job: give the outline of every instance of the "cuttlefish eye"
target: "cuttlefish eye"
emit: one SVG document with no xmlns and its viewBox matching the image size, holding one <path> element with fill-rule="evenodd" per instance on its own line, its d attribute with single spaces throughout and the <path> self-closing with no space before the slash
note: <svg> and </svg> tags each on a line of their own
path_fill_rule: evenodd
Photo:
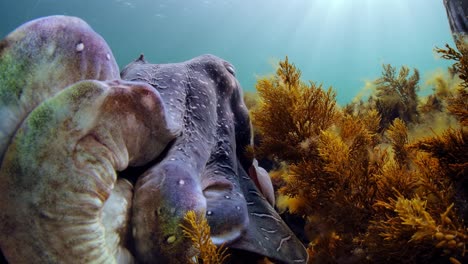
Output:
<svg viewBox="0 0 468 264">
<path fill-rule="evenodd" d="M 230 72 L 234 77 L 235 75 L 235 70 L 234 66 L 228 63 L 225 63 L 225 66 L 229 73 Z"/>
</svg>

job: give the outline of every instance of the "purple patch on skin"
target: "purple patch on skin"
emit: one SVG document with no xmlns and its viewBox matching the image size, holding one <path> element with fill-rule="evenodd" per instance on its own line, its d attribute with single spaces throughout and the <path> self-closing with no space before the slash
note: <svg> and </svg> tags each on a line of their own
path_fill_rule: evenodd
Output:
<svg viewBox="0 0 468 264">
<path fill-rule="evenodd" d="M 8 35 L 0 43 L 0 68 L 5 69 L 0 76 L 0 132 L 0 160 L 1 160 L 9 142 L 16 130 L 27 115 L 43 101 L 53 96 L 68 86 L 81 80 L 91 79 L 98 80 L 106 80 L 119 78 L 118 67 L 110 49 L 102 37 L 92 30 L 88 24 L 79 18 L 63 16 L 51 16 L 34 20 L 24 24 Z M 81 51 L 77 51 L 77 47 L 80 43 L 84 46 Z"/>
</svg>

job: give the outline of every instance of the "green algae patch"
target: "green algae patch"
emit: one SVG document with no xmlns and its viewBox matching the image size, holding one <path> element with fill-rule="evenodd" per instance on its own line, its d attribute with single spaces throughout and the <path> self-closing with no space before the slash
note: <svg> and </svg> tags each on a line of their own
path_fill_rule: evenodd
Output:
<svg viewBox="0 0 468 264">
<path fill-rule="evenodd" d="M 30 129 L 34 131 L 43 131 L 43 130 L 48 128 L 48 122 L 52 120 L 54 117 L 52 106 L 50 103 L 45 103 L 40 107 L 31 113 L 28 119 L 28 124 L 27 122 L 29 129 Z"/>
<path fill-rule="evenodd" d="M 37 152 L 41 151 L 41 147 L 46 147 L 47 142 L 52 143 L 51 141 L 55 136 L 55 123 L 56 117 L 54 113 L 54 109 L 52 105 L 48 103 L 44 103 L 30 114 L 28 118 L 21 134 L 19 138 L 19 142 L 18 151 L 21 153 Z"/>
<path fill-rule="evenodd" d="M 9 104 L 13 101 L 19 100 L 27 82 L 27 76 L 30 68 L 26 60 L 18 60 L 9 54 L 5 54 L 4 56 L 0 58 L 0 102 L 3 104 Z"/>
<path fill-rule="evenodd" d="M 19 153 L 21 158 L 16 160 L 7 162 L 10 166 L 9 170 L 12 172 L 15 171 L 17 176 L 12 180 L 16 186 L 21 186 L 24 188 L 32 188 L 36 182 L 37 178 L 34 171 L 30 173 L 30 175 L 21 173 L 21 171 L 32 166 L 37 166 L 37 164 L 42 164 L 40 167 L 48 166 L 44 162 L 44 155 L 38 155 L 39 152 L 44 154 L 50 151 L 55 151 L 49 146 L 53 144 L 53 139 L 56 138 L 55 122 L 51 121 L 55 119 L 53 106 L 47 104 L 43 104 L 30 114 L 26 122 L 18 131 L 6 155 L 5 159 L 9 160 L 12 157 L 18 156 L 14 153 Z M 49 151 L 43 151 L 47 149 Z"/>
</svg>

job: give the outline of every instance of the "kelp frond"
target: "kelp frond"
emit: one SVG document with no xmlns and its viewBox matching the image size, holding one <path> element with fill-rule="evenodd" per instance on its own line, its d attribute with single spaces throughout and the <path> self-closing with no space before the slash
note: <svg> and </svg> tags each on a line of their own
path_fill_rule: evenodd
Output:
<svg viewBox="0 0 468 264">
<path fill-rule="evenodd" d="M 466 127 L 467 125 L 468 127 L 468 87 L 460 87 L 454 97 L 450 98 L 449 100 L 449 104 L 447 108 L 450 112 L 451 113 L 459 119 L 461 125 Z"/>
<path fill-rule="evenodd" d="M 363 123 L 366 127 L 368 131 L 374 134 L 378 132 L 380 128 L 381 117 L 377 111 L 378 110 L 372 109 L 370 109 L 363 114 L 359 116 Z"/>
<path fill-rule="evenodd" d="M 414 73 L 410 76 L 410 69 L 405 66 L 401 67 L 398 73 L 396 72 L 396 68 L 388 64 L 384 64 L 383 67 L 382 76 L 375 81 L 376 88 L 375 101 L 375 106 L 381 117 L 380 129 L 385 129 L 392 123 L 395 118 L 399 118 L 406 123 L 417 122 L 419 113 L 417 108 L 418 104 L 417 91 L 420 89 L 418 83 L 420 78 L 418 69 L 414 69 Z"/>
<path fill-rule="evenodd" d="M 400 238 L 404 232 L 412 233 L 410 241 L 421 240 L 427 237 L 431 237 L 435 233 L 437 228 L 435 220 L 432 217 L 426 210 L 426 202 L 417 197 L 410 200 L 399 196 L 396 200 L 391 198 L 389 203 L 380 201 L 375 204 L 375 206 L 383 207 L 396 213 L 395 217 L 389 217 L 386 222 L 377 223 L 380 227 L 381 231 L 379 234 L 386 240 L 395 240 Z"/>
<path fill-rule="evenodd" d="M 406 146 L 408 143 L 408 132 L 407 128 L 405 124 L 401 119 L 397 118 L 393 122 L 390 126 L 387 131 L 387 135 L 389 139 L 393 149 L 395 155 L 395 159 L 401 167 L 408 167 L 408 152 Z"/>
<path fill-rule="evenodd" d="M 416 148 L 420 150 L 428 153 L 439 160 L 444 169 L 449 172 L 448 174 L 455 179 L 463 179 L 468 174 L 468 130 L 464 129 L 449 129 L 441 135 L 423 139 L 411 145 L 412 148 Z"/>
<path fill-rule="evenodd" d="M 415 159 L 413 160 L 417 170 L 418 188 L 416 192 L 419 197 L 424 197 L 434 210 L 441 212 L 451 204 L 454 202 L 454 188 L 453 181 L 447 176 L 445 170 L 440 165 L 440 161 L 437 159 L 426 153 L 418 152 Z"/>
<path fill-rule="evenodd" d="M 397 188 L 399 193 L 401 193 L 404 195 L 412 195 L 414 191 L 418 186 L 419 182 L 419 177 L 414 171 L 410 171 L 406 168 L 400 166 L 393 158 L 388 158 L 381 166 L 375 176 L 376 177 L 377 193 L 377 199 L 381 200 L 385 200 L 393 196 L 395 192 L 395 188 Z"/>
<path fill-rule="evenodd" d="M 246 106 L 249 110 L 253 109 L 256 107 L 257 107 L 259 101 L 259 97 L 257 93 L 248 91 L 244 91 L 243 99 Z"/>
<path fill-rule="evenodd" d="M 445 45 L 446 49 L 438 48 L 436 46 L 435 52 L 440 54 L 442 58 L 449 60 L 454 60 L 455 62 L 452 67 L 454 72 L 458 74 L 459 74 L 460 79 L 464 80 L 463 81 L 462 85 L 464 88 L 468 88 L 468 52 L 465 50 L 458 51 L 454 49 L 447 44 Z"/>
<path fill-rule="evenodd" d="M 438 214 L 434 211 L 429 209 L 427 202 L 417 196 L 411 199 L 408 199 L 399 194 L 396 199 L 391 199 L 387 202 L 379 201 L 374 206 L 385 209 L 385 218 L 378 221 L 372 221 L 371 231 L 378 232 L 385 242 L 377 249 L 380 253 L 385 252 L 388 257 L 394 254 L 400 254 L 397 258 L 404 259 L 402 255 L 409 254 L 408 263 L 411 263 L 410 259 L 414 257 L 425 258 L 429 258 L 432 252 L 442 251 L 444 254 L 456 259 L 459 257 L 464 257 L 466 253 L 466 243 L 468 243 L 468 229 L 461 224 L 453 222 L 450 218 L 455 216 L 452 209 L 454 204 L 447 206 L 442 213 Z M 399 243 L 404 243 L 409 249 L 407 253 L 402 252 Z M 426 248 L 426 251 L 422 251 L 421 248 Z M 422 254 L 418 256 L 415 254 Z"/>
<path fill-rule="evenodd" d="M 301 72 L 293 63 L 289 63 L 288 56 L 286 56 L 284 61 L 280 61 L 279 63 L 279 67 L 276 72 L 277 75 L 282 81 L 286 86 L 288 88 L 293 89 L 297 88 L 300 84 L 300 80 Z"/>
<path fill-rule="evenodd" d="M 267 156 L 286 161 L 298 161 L 305 155 L 315 155 L 310 150 L 301 148 L 306 143 L 313 143 L 314 139 L 318 136 L 321 130 L 325 130 L 332 124 L 336 114 L 336 107 L 335 94 L 332 89 L 324 90 L 322 86 L 311 82 L 307 84 L 300 80 L 300 71 L 286 59 L 280 63 L 276 76 L 263 78 L 258 81 L 256 86 L 260 99 L 259 105 L 251 112 L 253 121 L 256 129 L 262 142 L 255 153 L 262 155 Z"/>
<path fill-rule="evenodd" d="M 198 256 L 191 259 L 187 260 L 189 263 L 198 264 L 221 264 L 225 262 L 229 256 L 227 253 L 227 248 L 222 246 L 218 248 L 213 243 L 210 236 L 210 227 L 205 217 L 197 215 L 194 211 L 188 211 L 184 218 L 185 223 L 181 225 L 183 232 L 184 236 L 191 240 L 193 247 L 199 252 Z"/>
<path fill-rule="evenodd" d="M 440 54 L 441 54 L 442 58 L 455 61 L 452 67 L 454 73 L 458 75 L 462 81 L 461 85 L 456 94 L 453 98 L 449 99 L 448 110 L 454 115 L 458 117 L 462 126 L 468 126 L 468 50 L 464 49 L 458 51 L 452 48 L 446 43 L 446 49 L 436 48 L 435 51 Z M 459 45 L 459 47 L 467 47 L 464 45 Z"/>
</svg>

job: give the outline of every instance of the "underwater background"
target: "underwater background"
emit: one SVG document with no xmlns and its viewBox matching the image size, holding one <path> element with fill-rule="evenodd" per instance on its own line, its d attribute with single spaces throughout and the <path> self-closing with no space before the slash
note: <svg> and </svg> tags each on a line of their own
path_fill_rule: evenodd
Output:
<svg viewBox="0 0 468 264">
<path fill-rule="evenodd" d="M 421 93 L 430 93 L 431 86 L 424 83 L 451 63 L 439 58 L 433 51 L 434 47 L 453 43 L 443 1 L 408 0 L 274 0 L 97 0 L 0 0 L 0 38 L 4 37 L 22 23 L 43 16 L 58 14 L 77 16 L 85 20 L 109 43 L 121 69 L 143 53 L 151 63 L 162 63 L 183 61 L 202 54 L 210 53 L 230 61 L 236 68 L 238 78 L 244 90 L 253 91 L 258 77 L 273 73 L 276 63 L 286 55 L 302 70 L 302 78 L 320 83 L 327 87 L 332 86 L 337 93 L 337 102 L 341 105 L 348 103 L 355 97 L 364 94 L 373 81 L 380 76 L 383 64 L 390 64 L 399 67 L 403 65 L 418 69 L 421 74 Z"/>
<path fill-rule="evenodd" d="M 373 0 L 245 1 L 215 0 L 194 1 L 105 0 L 67 1 L 38 0 L 34 1 L 0 1 L 0 37 L 4 37 L 20 24 L 38 17 L 56 14 L 80 17 L 105 39 L 117 59 L 120 69 L 144 53 L 146 60 L 153 63 L 183 62 L 201 54 L 211 53 L 229 61 L 236 67 L 236 76 L 246 92 L 243 98 L 249 113 L 241 123 L 234 119 L 236 137 L 241 134 L 250 139 L 252 128 L 254 143 L 238 149 L 237 158 L 258 159 L 250 166 L 259 187 L 271 187 L 271 200 L 281 219 L 269 219 L 286 224 L 299 240 L 288 252 L 307 252 L 309 264 L 405 263 L 410 264 L 430 263 L 453 264 L 468 263 L 468 26 L 468 0 L 421 0 L 399 1 Z M 246 263 L 272 264 L 268 259 L 296 263 L 291 254 L 275 255 L 292 236 L 282 237 L 276 230 L 259 228 L 264 232 L 244 239 L 256 242 L 279 237 L 279 246 L 263 252 L 224 251 L 211 243 L 192 245 L 200 254 L 195 258 L 188 257 L 194 263 Z M 6 87 L 9 93 L 23 84 L 21 78 L 11 78 L 9 72 L 31 73 L 26 62 L 15 68 L 18 60 L 0 59 L 0 66 L 6 65 L 0 73 L 0 88 Z M 209 238 L 210 226 L 194 214 L 186 213 L 182 233 L 193 242 L 204 236 Z M 80 43 L 67 51 L 82 52 L 84 45 Z M 258 183 L 261 168 L 268 183 Z M 243 107 L 240 94 L 235 94 L 236 103 L 228 102 Z M 45 75 L 42 67 L 37 67 L 34 77 Z M 247 197 L 263 197 L 259 193 L 248 191 Z M 172 244 L 176 238 L 172 235 L 162 240 Z M 3 47 L 19 44 L 13 39 L 6 42 Z M 267 217 L 255 209 L 253 216 Z M 249 133 L 239 133 L 237 128 L 248 129 Z M 223 65 L 229 73 L 235 72 L 229 66 Z M 8 167 L 2 164 L 0 175 Z M 205 262 L 205 257 L 217 259 Z"/>
</svg>

